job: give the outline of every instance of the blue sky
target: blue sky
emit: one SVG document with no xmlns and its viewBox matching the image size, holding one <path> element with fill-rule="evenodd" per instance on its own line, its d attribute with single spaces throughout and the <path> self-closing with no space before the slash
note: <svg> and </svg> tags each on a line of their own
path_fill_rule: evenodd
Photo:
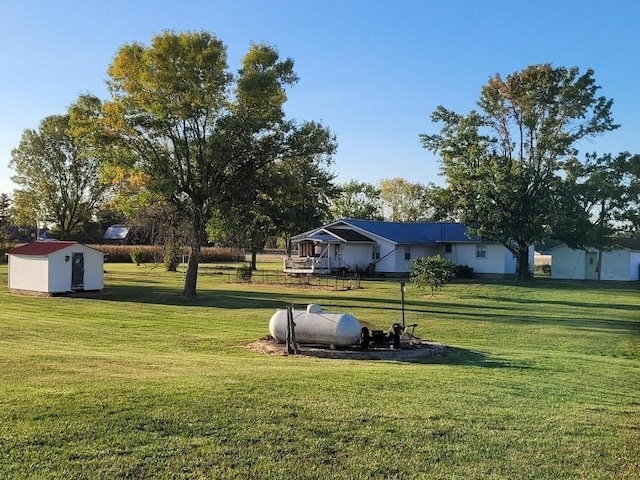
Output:
<svg viewBox="0 0 640 480">
<path fill-rule="evenodd" d="M 8 164 L 25 128 L 36 128 L 45 116 L 63 113 L 79 94 L 89 92 L 106 99 L 106 70 L 120 45 L 136 41 L 147 45 L 153 35 L 166 29 L 177 31 L 211 31 L 227 45 L 229 67 L 235 72 L 252 41 L 274 45 L 283 57 L 292 57 L 300 80 L 288 93 L 287 114 L 294 119 L 322 121 L 337 136 L 338 148 L 333 169 L 340 183 L 353 179 L 374 183 L 385 178 L 401 177 L 414 182 L 443 184 L 438 159 L 422 148 L 417 135 L 437 132 L 429 116 L 438 104 L 464 114 L 474 108 L 482 85 L 495 73 L 508 74 L 532 64 L 545 63 L 594 69 L 601 94 L 614 99 L 613 116 L 621 128 L 578 146 L 581 151 L 640 153 L 640 43 L 637 31 L 640 14 L 640 2 L 633 0 L 563 0 L 526 2 L 514 0 L 192 0 L 175 1 L 131 0 L 4 0 L 0 20 L 0 193 L 13 191 Z"/>
</svg>

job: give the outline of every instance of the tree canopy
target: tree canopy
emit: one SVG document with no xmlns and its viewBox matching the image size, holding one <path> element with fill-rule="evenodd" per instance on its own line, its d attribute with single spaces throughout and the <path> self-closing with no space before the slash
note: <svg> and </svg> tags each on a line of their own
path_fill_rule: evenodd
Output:
<svg viewBox="0 0 640 480">
<path fill-rule="evenodd" d="M 191 252 L 183 293 L 186 298 L 195 297 L 200 247 L 206 240 L 206 226 L 216 211 L 234 215 L 243 210 L 250 225 L 262 222 L 263 212 L 256 211 L 252 221 L 250 206 L 260 192 L 253 187 L 270 165 L 280 159 L 294 156 L 310 147 L 309 143 L 300 143 L 299 132 L 305 128 L 285 119 L 283 108 L 286 98 L 286 88 L 297 81 L 292 59 L 281 60 L 276 48 L 252 43 L 236 76 L 228 71 L 226 48 L 220 40 L 208 32 L 176 33 L 166 31 L 154 37 L 149 47 L 135 43 L 123 46 L 118 52 L 108 71 L 110 78 L 108 83 L 112 98 L 104 107 L 104 124 L 109 134 L 132 152 L 131 156 L 118 157 L 119 162 L 144 175 L 146 189 L 173 203 L 189 219 Z"/>
<path fill-rule="evenodd" d="M 531 66 L 502 78 L 498 73 L 482 87 L 478 105 L 480 110 L 463 115 L 439 106 L 432 115 L 432 121 L 443 124 L 439 134 L 419 136 L 423 146 L 439 155 L 442 162 L 442 171 L 447 180 L 447 201 L 459 219 L 469 227 L 470 233 L 499 241 L 517 257 L 517 279 L 529 278 L 528 252 L 530 246 L 550 233 L 554 201 L 557 197 L 562 179 L 560 172 L 566 162 L 577 157 L 576 146 L 580 140 L 617 128 L 611 116 L 612 100 L 596 95 L 600 87 L 596 85 L 592 69 L 580 74 L 578 67 L 566 68 L 543 64 Z"/>
<path fill-rule="evenodd" d="M 16 172 L 12 179 L 18 187 L 14 195 L 13 210 L 18 220 L 34 225 L 39 222 L 55 222 L 61 239 L 68 239 L 72 233 L 89 222 L 97 207 L 103 200 L 107 187 L 100 179 L 100 161 L 94 148 L 93 137 L 83 127 L 85 120 L 99 112 L 100 105 L 95 97 L 84 95 L 79 97 L 75 103 L 70 106 L 67 114 L 49 116 L 42 120 L 37 130 L 25 129 L 18 147 L 13 150 L 10 165 Z"/>
<path fill-rule="evenodd" d="M 392 221 L 403 222 L 413 222 L 426 220 L 430 217 L 427 203 L 428 193 L 431 186 L 426 186 L 420 183 L 408 181 L 402 178 L 382 179 L 379 184 L 380 198 L 383 212 L 386 218 Z"/>
<path fill-rule="evenodd" d="M 336 220 L 349 218 L 356 219 L 381 220 L 384 218 L 382 214 L 380 200 L 380 190 L 373 184 L 352 180 L 338 186 L 335 194 L 331 200 L 330 209 L 330 220 Z"/>
</svg>

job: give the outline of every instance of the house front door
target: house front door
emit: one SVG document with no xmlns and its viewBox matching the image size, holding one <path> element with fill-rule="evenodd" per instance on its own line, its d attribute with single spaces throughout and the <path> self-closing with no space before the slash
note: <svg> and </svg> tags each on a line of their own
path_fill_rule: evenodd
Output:
<svg viewBox="0 0 640 480">
<path fill-rule="evenodd" d="M 598 270 L 597 272 L 598 262 L 598 252 L 586 252 L 586 263 L 585 280 L 597 280 L 598 276 Z"/>
<path fill-rule="evenodd" d="M 72 269 L 71 288 L 74 290 L 82 290 L 84 287 L 84 256 L 82 252 L 74 252 L 72 255 Z"/>
<path fill-rule="evenodd" d="M 333 259 L 331 263 L 331 267 L 337 269 L 341 268 L 345 265 L 343 265 L 342 256 L 342 245 L 338 243 L 337 243 L 333 245 L 333 253 L 334 251 Z"/>
</svg>

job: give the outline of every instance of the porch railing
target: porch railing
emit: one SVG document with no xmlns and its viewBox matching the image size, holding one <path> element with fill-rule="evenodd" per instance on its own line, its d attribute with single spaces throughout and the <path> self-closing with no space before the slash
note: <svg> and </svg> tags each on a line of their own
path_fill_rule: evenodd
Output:
<svg viewBox="0 0 640 480">
<path fill-rule="evenodd" d="M 323 257 L 288 257 L 284 259 L 284 267 L 285 271 L 290 270 L 303 270 L 311 272 L 320 271 L 329 271 L 331 266 L 330 263 L 330 259 Z"/>
</svg>

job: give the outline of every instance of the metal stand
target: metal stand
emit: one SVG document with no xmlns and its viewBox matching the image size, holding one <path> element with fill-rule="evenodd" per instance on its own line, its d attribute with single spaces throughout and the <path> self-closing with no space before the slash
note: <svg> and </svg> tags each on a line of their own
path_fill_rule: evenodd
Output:
<svg viewBox="0 0 640 480">
<path fill-rule="evenodd" d="M 295 330 L 295 323 L 293 317 L 293 307 L 288 305 L 287 310 L 287 320 L 286 343 L 287 351 L 288 355 L 295 355 L 299 354 L 299 350 L 298 345 L 296 341 Z"/>
<path fill-rule="evenodd" d="M 406 287 L 405 281 L 400 283 L 401 287 L 401 300 L 402 320 L 402 328 L 404 331 L 405 327 L 405 303 L 404 299 L 405 295 Z"/>
</svg>

